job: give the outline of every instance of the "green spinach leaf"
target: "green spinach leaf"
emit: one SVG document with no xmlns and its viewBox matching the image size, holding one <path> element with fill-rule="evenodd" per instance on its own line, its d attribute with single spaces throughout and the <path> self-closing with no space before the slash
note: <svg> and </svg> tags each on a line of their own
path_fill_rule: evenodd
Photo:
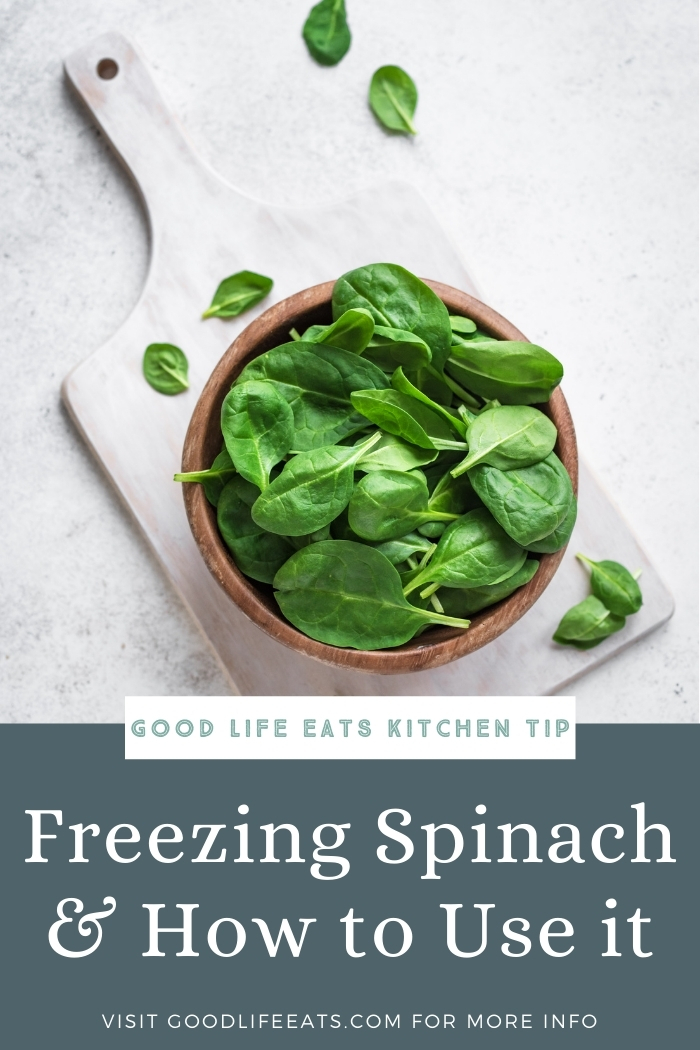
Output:
<svg viewBox="0 0 700 1050">
<path fill-rule="evenodd" d="M 559 550 L 568 543 L 574 528 L 577 516 L 577 498 L 573 496 L 568 512 L 563 522 L 551 533 L 540 540 L 527 545 L 527 550 L 534 553 L 553 553 Z"/>
<path fill-rule="evenodd" d="M 367 475 L 356 485 L 349 503 L 348 516 L 350 528 L 363 539 L 377 542 L 397 539 L 428 521 L 455 521 L 458 515 L 429 509 L 429 495 L 425 479 L 418 473 L 409 473 L 389 470 L 373 472 Z"/>
<path fill-rule="evenodd" d="M 412 638 L 421 627 L 431 624 L 467 628 L 469 621 L 439 614 L 431 609 L 423 610 L 411 605 L 402 594 L 400 575 L 389 560 L 374 548 L 344 540 L 332 540 L 311 545 L 294 554 L 278 572 L 274 580 L 275 596 L 285 617 L 305 634 L 327 644 L 366 650 L 373 650 L 398 646 Z"/>
<path fill-rule="evenodd" d="M 543 348 L 526 342 L 490 340 L 486 341 L 465 341 L 453 347 L 446 368 L 460 382 L 470 390 L 487 399 L 497 398 L 503 405 L 527 405 L 548 401 L 552 393 L 563 377 L 563 368 L 557 358 Z"/>
<path fill-rule="evenodd" d="M 312 340 L 314 343 L 331 345 L 356 354 L 361 354 L 369 344 L 375 329 L 374 319 L 370 313 L 363 308 L 355 308 L 347 311 L 330 326 L 314 326 L 304 333 L 304 341 Z"/>
<path fill-rule="evenodd" d="M 348 309 L 361 307 L 369 310 L 378 326 L 396 329 L 415 334 L 429 346 L 432 356 L 432 364 L 440 373 L 449 355 L 452 336 L 447 309 L 437 295 L 421 280 L 400 265 L 387 263 L 375 263 L 350 271 L 339 278 L 334 287 L 332 303 L 334 320 Z"/>
<path fill-rule="evenodd" d="M 258 488 L 237 475 L 226 484 L 220 496 L 217 509 L 218 528 L 238 567 L 244 574 L 260 582 L 271 584 L 277 572 L 294 550 L 285 538 L 266 531 L 258 526 L 251 517 L 251 508 L 258 496 Z"/>
<path fill-rule="evenodd" d="M 399 538 L 374 544 L 375 549 L 384 555 L 394 565 L 399 565 L 415 554 L 419 553 L 423 554 L 430 550 L 433 546 L 428 539 L 414 532 L 412 532 Z"/>
<path fill-rule="evenodd" d="M 562 645 L 570 645 L 581 650 L 585 650 L 595 647 L 607 637 L 623 628 L 625 624 L 625 618 L 614 614 L 595 596 L 591 595 L 567 611 L 553 636 L 553 640 Z"/>
<path fill-rule="evenodd" d="M 351 46 L 351 35 L 346 16 L 345 0 L 321 0 L 311 9 L 303 28 L 303 36 L 310 54 L 318 63 L 328 66 L 336 65 L 345 55 Z"/>
<path fill-rule="evenodd" d="M 300 341 L 288 343 L 263 353 L 243 369 L 236 383 L 254 380 L 269 380 L 275 383 L 279 392 L 288 402 L 293 412 L 295 428 L 294 449 L 304 451 L 329 445 L 367 426 L 367 420 L 353 408 L 350 398 L 352 392 L 361 389 L 388 389 L 389 383 L 384 372 L 362 357 L 339 348 Z"/>
<path fill-rule="evenodd" d="M 412 134 L 417 134 L 413 121 L 418 96 L 415 84 L 409 75 L 398 66 L 389 65 L 381 67 L 374 73 L 370 84 L 369 99 L 370 105 L 378 120 L 389 130 Z"/>
<path fill-rule="evenodd" d="M 482 411 L 469 427 L 467 438 L 470 453 L 452 472 L 455 477 L 482 462 L 503 470 L 530 466 L 546 458 L 553 449 L 557 438 L 556 428 L 549 418 L 536 409 L 528 406 L 498 406 Z"/>
<path fill-rule="evenodd" d="M 471 334 L 477 332 L 477 327 L 474 321 L 466 317 L 453 315 L 450 315 L 449 319 L 452 333 Z"/>
<path fill-rule="evenodd" d="M 171 396 L 182 392 L 189 388 L 188 373 L 188 361 L 186 356 L 180 348 L 171 344 L 150 344 L 145 351 L 142 364 L 143 373 L 146 380 L 157 392 Z"/>
<path fill-rule="evenodd" d="M 523 546 L 535 543 L 549 535 L 563 524 L 573 499 L 573 491 L 568 473 L 553 451 L 543 460 L 529 467 L 502 470 L 482 463 L 467 472 L 473 488 L 496 520 L 514 540 Z"/>
<path fill-rule="evenodd" d="M 426 449 L 458 448 L 464 447 L 464 443 L 454 441 L 454 435 L 446 423 L 434 412 L 415 399 L 394 390 L 369 389 L 371 390 L 357 390 L 351 394 L 351 402 L 356 410 L 385 431 L 421 448 Z"/>
<path fill-rule="evenodd" d="M 471 616 L 484 609 L 509 596 L 532 579 L 539 568 L 539 560 L 528 558 L 517 572 L 499 583 L 476 588 L 440 588 L 439 597 L 447 614 L 455 616 Z"/>
<path fill-rule="evenodd" d="M 457 434 L 460 440 L 464 440 L 467 428 L 463 421 L 454 415 L 442 405 L 435 402 L 416 386 L 405 376 L 402 367 L 398 367 L 392 375 L 391 385 L 397 391 L 415 399 L 428 406 L 433 411 L 442 417 Z"/>
<path fill-rule="evenodd" d="M 433 462 L 439 454 L 437 450 L 422 449 L 418 446 L 409 444 L 392 434 L 382 433 L 379 441 L 357 464 L 357 469 L 368 473 L 372 471 L 385 470 L 410 471 L 422 466 Z"/>
<path fill-rule="evenodd" d="M 441 585 L 470 588 L 499 583 L 515 573 L 523 564 L 526 558 L 526 552 L 507 535 L 485 508 L 477 508 L 460 518 L 446 529 L 430 562 L 410 584 L 410 590 L 432 584 L 426 591 L 431 593 Z"/>
<path fill-rule="evenodd" d="M 375 325 L 374 334 L 365 352 L 365 357 L 384 370 L 393 372 L 399 364 L 409 369 L 418 369 L 430 363 L 432 359 L 432 353 L 427 343 L 414 333 L 380 325 Z"/>
<path fill-rule="evenodd" d="M 252 509 L 253 520 L 264 529 L 284 536 L 298 536 L 312 533 L 331 523 L 348 504 L 353 490 L 355 466 L 369 448 L 379 440 L 380 435 L 376 433 L 360 446 L 329 446 L 301 453 L 288 461 L 280 475 L 261 493 Z"/>
<path fill-rule="evenodd" d="M 634 576 L 623 566 L 615 561 L 605 560 L 597 562 L 579 553 L 576 557 L 591 569 L 591 587 L 593 594 L 616 616 L 625 617 L 637 613 L 643 604 L 641 589 Z"/>
<path fill-rule="evenodd" d="M 233 463 L 240 474 L 247 480 L 262 490 L 268 487 L 270 470 L 289 452 L 295 435 L 293 413 L 287 401 L 271 382 L 251 380 L 234 386 L 224 399 L 221 412 L 221 427 L 225 443 Z"/>
<path fill-rule="evenodd" d="M 482 501 L 472 485 L 468 475 L 464 475 L 453 478 L 448 468 L 430 494 L 429 509 L 462 515 L 482 505 Z"/>
<path fill-rule="evenodd" d="M 268 295 L 273 286 L 273 281 L 268 277 L 246 270 L 237 273 L 223 280 L 219 285 L 208 309 L 201 315 L 204 319 L 212 317 L 229 318 L 237 316 L 255 305 Z"/>
<path fill-rule="evenodd" d="M 227 482 L 236 475 L 236 470 L 228 452 L 225 447 L 217 456 L 208 470 L 184 473 L 178 473 L 174 475 L 174 482 L 201 483 L 207 500 L 216 508 L 222 491 Z"/>
</svg>

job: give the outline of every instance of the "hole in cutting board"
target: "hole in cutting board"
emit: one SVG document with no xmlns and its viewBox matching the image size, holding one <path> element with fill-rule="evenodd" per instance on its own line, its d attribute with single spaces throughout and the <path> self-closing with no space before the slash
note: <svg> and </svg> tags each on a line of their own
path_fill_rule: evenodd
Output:
<svg viewBox="0 0 700 1050">
<path fill-rule="evenodd" d="M 97 65 L 96 70 L 99 77 L 106 80 L 113 79 L 118 74 L 119 68 L 117 62 L 110 58 L 103 58 Z"/>
</svg>

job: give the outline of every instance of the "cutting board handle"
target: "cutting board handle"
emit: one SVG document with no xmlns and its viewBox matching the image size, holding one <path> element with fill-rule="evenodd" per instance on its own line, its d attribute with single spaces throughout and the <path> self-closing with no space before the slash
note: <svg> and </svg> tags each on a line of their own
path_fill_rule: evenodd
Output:
<svg viewBox="0 0 700 1050">
<path fill-rule="evenodd" d="M 161 210 L 168 210 L 173 180 L 180 183 L 216 179 L 196 155 L 178 123 L 161 98 L 144 60 L 133 44 L 119 32 L 108 32 L 72 54 L 63 62 L 67 76 L 94 116 L 139 186 L 152 219 Z"/>
</svg>

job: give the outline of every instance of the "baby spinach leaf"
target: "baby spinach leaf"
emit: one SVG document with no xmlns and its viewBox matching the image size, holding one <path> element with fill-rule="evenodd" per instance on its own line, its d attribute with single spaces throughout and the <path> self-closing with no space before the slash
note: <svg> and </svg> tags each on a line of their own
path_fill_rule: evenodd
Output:
<svg viewBox="0 0 700 1050">
<path fill-rule="evenodd" d="M 573 492 L 569 475 L 558 457 L 552 452 L 543 460 L 529 467 L 502 470 L 482 463 L 472 468 L 468 473 L 472 486 L 496 520 L 514 540 L 526 547 L 549 535 L 564 522 L 573 499 Z"/>
<path fill-rule="evenodd" d="M 310 340 L 319 344 L 325 344 L 337 347 L 352 353 L 361 354 L 369 344 L 375 329 L 374 319 L 370 313 L 363 308 L 355 308 L 347 311 L 330 326 L 315 326 L 304 333 L 304 341 Z"/>
<path fill-rule="evenodd" d="M 482 462 L 506 470 L 533 465 L 545 458 L 553 450 L 557 435 L 556 428 L 549 418 L 536 409 L 528 406 L 498 406 L 482 411 L 469 427 L 467 438 L 470 453 L 452 472 L 455 477 Z"/>
<path fill-rule="evenodd" d="M 433 462 L 439 454 L 437 450 L 427 450 L 415 445 L 409 444 L 392 434 L 382 433 L 379 441 L 358 463 L 356 469 L 367 472 L 382 470 L 410 471 L 422 466 Z"/>
<path fill-rule="evenodd" d="M 384 555 L 394 565 L 399 565 L 416 553 L 424 553 L 430 550 L 432 545 L 429 540 L 414 532 L 396 539 L 374 544 L 375 549 Z"/>
<path fill-rule="evenodd" d="M 551 533 L 540 540 L 527 545 L 527 550 L 534 553 L 553 553 L 559 550 L 568 543 L 574 528 L 577 516 L 577 498 L 573 496 L 568 512 L 563 522 Z"/>
<path fill-rule="evenodd" d="M 282 537 L 263 530 L 251 518 L 251 508 L 258 496 L 258 489 L 242 477 L 236 476 L 226 484 L 220 496 L 217 511 L 218 528 L 238 567 L 245 575 L 264 583 L 272 583 L 276 573 L 293 551 L 292 546 Z"/>
<path fill-rule="evenodd" d="M 418 96 L 415 84 L 409 75 L 398 66 L 389 65 L 381 67 L 374 73 L 370 84 L 369 99 L 370 105 L 377 118 L 389 130 L 412 134 L 417 133 L 412 121 L 415 111 Z"/>
<path fill-rule="evenodd" d="M 610 635 L 622 629 L 625 624 L 625 618 L 614 614 L 595 596 L 591 595 L 566 612 L 553 636 L 554 641 L 562 645 L 569 645 L 582 650 L 593 648 Z"/>
<path fill-rule="evenodd" d="M 295 553 L 278 572 L 274 581 L 276 599 L 284 616 L 307 635 L 326 644 L 368 650 L 398 646 L 409 640 L 423 625 L 436 624 L 466 628 L 470 621 L 442 615 L 431 609 L 422 610 L 410 604 L 403 595 L 399 574 L 390 561 L 374 548 L 344 540 L 333 540 L 311 545 Z"/>
<path fill-rule="evenodd" d="M 409 380 L 433 401 L 445 407 L 451 407 L 453 400 L 453 387 L 445 373 L 437 371 L 431 363 L 417 370 L 407 373 Z M 467 394 L 468 398 L 474 399 Z"/>
<path fill-rule="evenodd" d="M 215 316 L 222 318 L 236 317 L 259 302 L 268 295 L 273 286 L 273 281 L 268 277 L 246 270 L 237 273 L 223 280 L 219 285 L 209 307 L 202 315 L 204 319 Z"/>
<path fill-rule="evenodd" d="M 449 319 L 452 333 L 467 334 L 475 333 L 478 330 L 476 324 L 469 318 L 461 316 L 450 315 Z"/>
<path fill-rule="evenodd" d="M 436 521 L 428 521 L 418 527 L 417 531 L 423 536 L 432 540 L 438 539 L 444 532 L 447 526 L 444 522 Z"/>
<path fill-rule="evenodd" d="M 304 25 L 302 34 L 308 49 L 313 58 L 322 65 L 333 66 L 342 59 L 350 48 L 351 35 L 346 17 L 345 0 L 320 0 L 311 10 Z"/>
<path fill-rule="evenodd" d="M 443 418 L 457 434 L 461 441 L 465 438 L 467 428 L 461 419 L 455 417 L 447 408 L 435 402 L 416 386 L 405 376 L 402 367 L 398 367 L 392 375 L 391 385 L 397 391 L 415 399 L 426 405 Z"/>
<path fill-rule="evenodd" d="M 230 479 L 235 476 L 236 470 L 228 452 L 225 447 L 217 456 L 208 470 L 184 473 L 178 473 L 174 475 L 174 482 L 202 483 L 206 498 L 213 506 L 217 506 L 223 488 Z"/>
<path fill-rule="evenodd" d="M 389 381 L 381 370 L 362 357 L 339 348 L 300 341 L 288 343 L 270 350 L 255 359 L 243 369 L 236 383 L 266 379 L 275 383 L 280 394 L 288 401 L 294 415 L 295 433 L 293 448 L 304 451 L 332 444 L 366 426 L 368 421 L 353 408 L 350 398 L 352 392 L 359 389 L 388 389 Z"/>
<path fill-rule="evenodd" d="M 594 595 L 616 616 L 625 617 L 637 613 L 643 604 L 641 591 L 636 579 L 624 566 L 614 561 L 607 560 L 596 562 L 579 553 L 575 556 L 591 569 L 591 588 Z"/>
<path fill-rule="evenodd" d="M 258 498 L 252 510 L 253 520 L 264 529 L 284 536 L 298 536 L 312 533 L 333 521 L 347 505 L 352 495 L 355 465 L 381 436 L 376 432 L 369 440 L 358 446 L 330 446 L 303 452 L 289 460 L 281 473 Z"/>
<path fill-rule="evenodd" d="M 462 515 L 482 505 L 482 501 L 472 485 L 468 475 L 463 475 L 454 479 L 448 469 L 439 480 L 432 492 L 429 501 L 429 509 Z"/>
<path fill-rule="evenodd" d="M 437 295 L 421 280 L 398 264 L 376 263 L 347 272 L 337 280 L 333 292 L 333 319 L 337 318 L 348 309 L 361 307 L 369 310 L 378 326 L 397 329 L 415 334 L 431 349 L 433 366 L 440 372 L 450 353 L 451 331 L 447 309 Z"/>
<path fill-rule="evenodd" d="M 455 616 L 471 616 L 484 609 L 509 596 L 532 579 L 539 568 L 539 560 L 528 558 L 517 572 L 499 583 L 476 588 L 440 588 L 439 597 L 447 614 Z"/>
<path fill-rule="evenodd" d="M 485 508 L 477 508 L 460 518 L 446 529 L 430 562 L 410 584 L 410 590 L 430 584 L 435 585 L 428 590 L 435 590 L 441 585 L 456 587 L 477 587 L 498 583 L 512 575 L 522 566 L 526 557 L 525 551 L 507 535 Z"/>
<path fill-rule="evenodd" d="M 427 449 L 464 447 L 463 443 L 454 441 L 454 435 L 446 423 L 435 413 L 415 399 L 394 390 L 371 389 L 369 390 L 357 390 L 351 394 L 351 402 L 356 410 L 385 431 L 403 439 L 411 444 Z"/>
<path fill-rule="evenodd" d="M 349 503 L 348 516 L 350 528 L 363 539 L 376 542 L 397 539 L 428 521 L 454 521 L 459 515 L 430 510 L 428 504 L 429 495 L 425 479 L 418 473 L 409 473 L 389 470 L 369 473 L 356 485 Z"/>
<path fill-rule="evenodd" d="M 365 352 L 365 357 L 384 370 L 393 372 L 399 364 L 410 370 L 419 368 L 430 363 L 432 359 L 432 353 L 427 343 L 414 333 L 380 325 L 375 325 L 374 333 Z"/>
<path fill-rule="evenodd" d="M 242 476 L 262 490 L 268 487 L 270 470 L 289 452 L 295 435 L 293 413 L 285 399 L 271 382 L 251 380 L 234 386 L 224 399 L 221 412 L 221 427 L 225 443 L 234 465 Z"/>
<path fill-rule="evenodd" d="M 527 342 L 490 340 L 486 341 L 464 341 L 453 347 L 446 368 L 470 390 L 487 399 L 496 398 L 503 404 L 514 405 L 526 405 L 548 401 L 552 392 L 563 378 L 563 367 L 556 357 L 541 347 Z"/>
<path fill-rule="evenodd" d="M 145 349 L 142 365 L 144 377 L 149 384 L 158 392 L 171 396 L 182 392 L 189 388 L 188 373 L 188 361 L 186 356 L 180 348 L 171 344 L 151 344 Z"/>
</svg>

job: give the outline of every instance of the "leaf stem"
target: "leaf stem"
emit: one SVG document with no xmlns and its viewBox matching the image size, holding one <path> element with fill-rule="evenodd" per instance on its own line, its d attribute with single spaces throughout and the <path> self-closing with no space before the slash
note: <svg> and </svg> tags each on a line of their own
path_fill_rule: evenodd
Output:
<svg viewBox="0 0 700 1050">
<path fill-rule="evenodd" d="M 477 399 L 455 381 L 445 372 L 441 377 L 442 379 L 452 392 L 462 399 L 464 403 L 478 411 L 482 407 Z"/>
</svg>

